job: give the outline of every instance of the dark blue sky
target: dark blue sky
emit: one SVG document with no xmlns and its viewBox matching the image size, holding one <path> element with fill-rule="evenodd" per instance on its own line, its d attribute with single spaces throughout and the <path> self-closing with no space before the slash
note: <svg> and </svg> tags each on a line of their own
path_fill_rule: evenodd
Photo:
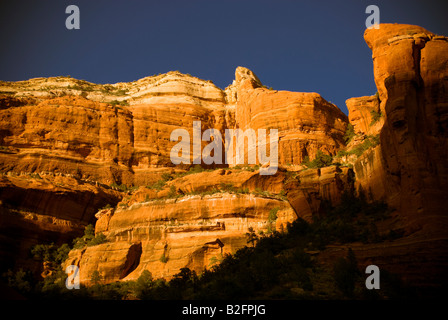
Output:
<svg viewBox="0 0 448 320">
<path fill-rule="evenodd" d="M 420 25 L 435 33 L 448 35 L 448 0 L 427 0 L 421 1 L 399 0 L 376 1 L 354 0 L 303 1 L 283 0 L 180 0 L 176 1 L 128 0 L 110 0 L 68 1 L 60 0 L 6 1 L 0 0 L 0 80 L 15 81 L 38 77 L 66 75 L 96 83 L 111 83 L 132 81 L 154 74 L 177 70 L 213 82 L 222 89 L 232 83 L 236 66 L 245 66 L 255 72 L 264 84 L 279 90 L 317 92 L 347 113 L 345 102 L 347 98 L 374 94 L 376 89 L 373 79 L 371 52 L 363 40 L 366 17 L 365 9 L 370 4 L 379 5 L 381 23 L 404 23 Z M 81 13 L 81 30 L 67 30 L 65 8 L 71 4 L 77 5 Z"/>
</svg>

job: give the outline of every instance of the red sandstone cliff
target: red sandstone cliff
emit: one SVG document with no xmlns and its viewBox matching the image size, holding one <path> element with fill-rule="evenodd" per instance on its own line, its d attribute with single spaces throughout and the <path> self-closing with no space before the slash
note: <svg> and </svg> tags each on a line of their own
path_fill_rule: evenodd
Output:
<svg viewBox="0 0 448 320">
<path fill-rule="evenodd" d="M 384 230 L 404 230 L 405 238 L 378 244 L 350 244 L 362 265 L 373 264 L 400 274 L 409 284 L 424 287 L 444 286 L 447 282 L 447 219 L 444 198 L 448 191 L 447 170 L 448 40 L 417 26 L 384 24 L 378 29 L 366 29 L 365 40 L 372 50 L 377 96 L 347 99 L 348 118 L 336 107 L 317 94 L 270 90 L 264 87 L 254 73 L 245 68 L 237 67 L 234 83 L 222 91 L 210 82 L 176 72 L 146 78 L 130 83 L 98 85 L 66 77 L 41 78 L 18 82 L 0 82 L 0 169 L 4 176 L 0 183 L 1 250 L 4 260 L 25 264 L 28 247 L 44 239 L 67 240 L 89 222 L 96 222 L 96 232 L 106 234 L 106 243 L 71 252 L 66 263 L 80 265 L 82 282 L 89 283 L 92 272 L 99 271 L 107 282 L 137 278 L 143 270 L 148 269 L 156 276 L 170 277 L 182 267 L 201 270 L 222 253 L 233 252 L 245 244 L 245 234 L 250 227 L 267 233 L 274 225 L 278 230 L 298 216 L 310 222 L 325 200 L 337 204 L 344 190 L 355 188 L 369 199 L 386 201 L 394 211 L 392 219 L 378 227 Z M 171 147 L 170 134 L 173 129 L 184 128 L 191 134 L 193 121 L 201 121 L 202 129 L 217 128 L 222 134 L 227 128 L 279 129 L 279 171 L 273 176 L 259 176 L 257 167 L 234 167 L 182 176 L 186 167 L 174 167 L 169 158 Z M 334 166 L 304 170 L 303 161 L 306 156 L 313 160 L 319 150 L 331 155 L 354 168 Z M 343 246 L 334 246 L 319 253 L 318 258 L 323 265 L 346 253 Z M 353 125 L 355 137 L 346 145 L 344 139 L 348 121 Z M 121 192 L 113 189 L 122 184 L 140 188 Z M 375 145 L 365 144 L 377 136 Z M 98 210 L 110 203 L 112 208 Z M 274 210 L 276 214 L 275 222 L 270 215 Z M 30 229 L 37 235 L 30 237 Z"/>
<path fill-rule="evenodd" d="M 353 160 L 356 181 L 355 186 L 371 200 L 383 200 L 396 210 L 396 225 L 403 229 L 408 236 L 388 244 L 353 247 L 358 258 L 364 261 L 365 265 L 373 263 L 395 272 L 414 285 L 424 288 L 443 288 L 448 282 L 448 278 L 445 272 L 448 262 L 448 218 L 445 200 L 448 193 L 447 158 L 447 141 L 448 130 L 446 118 L 448 110 L 448 39 L 442 36 L 438 36 L 418 26 L 393 24 L 381 24 L 379 29 L 367 29 L 364 37 L 372 52 L 375 82 L 378 89 L 377 96 L 348 99 L 347 103 L 350 120 L 359 136 L 379 135 L 379 145 L 366 151 L 358 158 Z M 372 121 L 375 114 L 379 119 Z"/>
<path fill-rule="evenodd" d="M 309 175 L 315 182 L 290 192 L 291 204 L 287 201 L 285 187 L 287 177 L 283 169 L 274 176 L 263 177 L 256 172 L 237 169 L 204 173 L 176 179 L 159 191 L 143 187 L 153 185 L 165 174 L 177 175 L 187 167 L 174 167 L 170 159 L 170 150 L 177 143 L 169 140 L 173 129 L 186 129 L 192 137 L 193 121 L 201 121 L 202 131 L 215 127 L 224 135 L 226 129 L 277 129 L 279 133 L 279 164 L 299 164 L 305 156 L 314 158 L 318 150 L 333 154 L 344 145 L 343 138 L 348 118 L 336 107 L 315 93 L 300 93 L 267 90 L 250 70 L 238 66 L 234 83 L 223 91 L 210 82 L 176 72 L 146 78 L 130 83 L 98 85 L 66 77 L 40 78 L 17 82 L 1 82 L 0 137 L 0 170 L 9 176 L 0 190 L 4 206 L 15 208 L 23 214 L 14 220 L 20 232 L 16 239 L 5 236 L 5 243 L 17 243 L 24 257 L 28 249 L 40 239 L 49 238 L 43 219 L 34 221 L 37 235 L 33 241 L 26 240 L 26 211 L 48 217 L 49 225 L 62 224 L 67 235 L 78 235 L 83 226 L 96 221 L 98 232 L 107 233 L 109 245 L 90 249 L 75 262 L 83 266 L 82 279 L 88 282 L 91 271 L 98 270 L 111 282 L 126 277 L 120 271 L 135 240 L 141 243 L 142 264 L 128 277 L 135 278 L 147 267 L 157 276 L 170 276 L 186 265 L 200 272 L 212 255 L 202 246 L 219 238 L 224 244 L 224 252 L 233 252 L 245 244 L 245 234 L 250 227 L 267 232 L 270 210 L 278 210 L 275 224 L 278 229 L 299 216 L 309 219 L 322 200 L 337 200 L 344 187 L 342 170 L 331 169 L 321 177 L 320 170 Z M 44 185 L 30 181 L 30 174 L 34 177 L 59 177 L 77 182 L 68 186 L 63 179 L 60 187 L 70 188 L 70 192 L 61 192 L 57 187 L 50 190 Z M 186 197 L 166 200 L 171 191 L 171 185 L 178 196 L 194 192 L 217 193 L 210 197 Z M 112 190 L 121 185 L 140 187 L 133 195 L 130 203 L 127 194 Z M 108 203 L 114 206 L 122 199 L 123 206 L 95 218 L 94 214 Z M 153 246 L 172 249 L 169 261 L 160 264 L 160 248 L 154 251 Z M 36 203 L 21 194 L 46 194 Z M 222 185 L 253 194 L 237 192 L 226 194 Z M 84 185 L 92 185 L 97 189 L 85 195 Z M 4 229 L 10 230 L 9 217 L 5 212 Z M 12 262 L 14 254 L 5 247 L 5 254 Z M 8 187 L 18 179 L 23 182 L 15 187 Z M 226 229 L 216 227 L 217 223 L 226 225 Z M 175 220 L 176 228 L 168 224 Z M 110 250 L 110 245 L 122 248 Z M 265 197 L 271 193 L 275 198 Z M 101 258 L 110 262 L 103 264 Z"/>
</svg>

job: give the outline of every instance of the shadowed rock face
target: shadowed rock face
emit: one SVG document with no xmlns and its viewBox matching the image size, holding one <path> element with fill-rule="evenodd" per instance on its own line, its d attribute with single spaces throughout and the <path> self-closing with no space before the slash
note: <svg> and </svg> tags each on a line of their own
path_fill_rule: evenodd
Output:
<svg viewBox="0 0 448 320">
<path fill-rule="evenodd" d="M 141 241 L 130 246 L 128 251 L 123 269 L 120 275 L 120 279 L 124 278 L 137 268 L 140 262 L 140 260 L 142 252 L 142 246 Z"/>
<path fill-rule="evenodd" d="M 429 288 L 443 288 L 448 282 L 448 277 L 445 273 L 448 263 L 448 218 L 445 200 L 448 190 L 448 121 L 448 39 L 434 34 L 418 26 L 390 24 L 382 24 L 379 29 L 367 29 L 364 36 L 372 52 L 375 81 L 379 95 L 379 107 L 382 118 L 376 124 L 368 126 L 370 110 L 378 110 L 378 101 L 372 97 L 353 98 L 347 101 L 350 113 L 349 118 L 356 130 L 364 134 L 380 134 L 380 145 L 364 153 L 354 164 L 357 188 L 363 190 L 370 200 L 386 200 L 392 208 L 396 208 L 399 220 L 408 237 L 395 242 L 388 247 L 366 246 L 355 250 L 357 256 L 367 264 L 375 262 L 400 275 L 414 285 Z"/>
<path fill-rule="evenodd" d="M 383 177 L 377 176 L 375 180 L 383 180 L 384 195 L 392 206 L 400 209 L 410 231 L 430 227 L 432 232 L 441 232 L 446 235 L 447 218 L 445 206 L 442 200 L 448 192 L 448 139 L 448 124 L 447 120 L 448 106 L 448 38 L 437 36 L 421 27 L 406 25 L 383 24 L 379 30 L 373 29 L 365 31 L 365 39 L 373 54 L 375 83 L 378 87 L 381 111 L 385 116 L 380 135 L 381 147 L 376 152 L 381 152 L 381 157 L 372 156 L 381 160 L 381 164 L 372 167 L 383 167 Z M 369 189 L 369 182 L 366 181 L 364 189 Z"/>
<path fill-rule="evenodd" d="M 38 261 L 30 258 L 30 248 L 37 244 L 48 244 L 52 242 L 58 245 L 65 243 L 71 243 L 72 239 L 82 234 L 85 226 L 89 223 L 94 223 L 94 214 L 107 204 L 114 205 L 122 199 L 122 195 L 116 191 L 89 183 L 83 182 L 73 178 L 53 175 L 32 176 L 24 175 L 0 177 L 0 197 L 1 201 L 0 210 L 0 261 L 3 269 L 11 268 L 36 269 Z"/>
</svg>

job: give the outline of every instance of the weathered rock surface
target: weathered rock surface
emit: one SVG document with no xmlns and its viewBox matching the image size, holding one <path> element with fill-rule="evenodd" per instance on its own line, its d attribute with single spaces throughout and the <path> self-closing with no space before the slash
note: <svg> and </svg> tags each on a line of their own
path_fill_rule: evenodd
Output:
<svg viewBox="0 0 448 320">
<path fill-rule="evenodd" d="M 333 154 L 344 144 L 342 138 L 348 118 L 338 109 L 315 93 L 300 93 L 271 91 L 260 87 L 261 83 L 250 70 L 238 66 L 234 83 L 224 91 L 216 87 L 210 82 L 176 72 L 141 79 L 135 82 L 110 85 L 99 85 L 66 77 L 40 78 L 16 82 L 0 82 L 1 103 L 0 118 L 0 142 L 4 151 L 0 157 L 0 167 L 2 171 L 31 172 L 49 171 L 78 175 L 84 179 L 90 179 L 107 184 L 145 185 L 154 168 L 171 166 L 170 151 L 177 141 L 170 141 L 170 134 L 175 129 L 186 129 L 193 138 L 193 121 L 201 121 L 202 131 L 213 128 L 219 130 L 224 138 L 226 129 L 279 129 L 279 163 L 299 164 L 306 155 L 313 159 L 318 149 Z M 209 143 L 202 141 L 202 148 Z M 272 117 L 273 111 L 279 117 Z"/>
<path fill-rule="evenodd" d="M 353 190 L 354 180 L 353 171 L 347 167 L 340 168 L 336 166 L 331 166 L 318 169 L 310 169 L 293 174 L 286 182 L 287 198 L 293 208 L 295 208 L 298 216 L 308 222 L 312 222 L 312 217 L 320 213 L 323 200 L 335 205 L 339 205 L 343 192 Z"/>
<path fill-rule="evenodd" d="M 221 193 L 203 196 L 198 195 L 166 200 L 155 200 L 142 203 L 136 203 L 125 209 L 119 208 L 111 215 L 105 214 L 99 218 L 96 231 L 107 235 L 107 243 L 88 248 L 83 252 L 73 251 L 67 263 L 80 265 L 81 282 L 89 283 L 93 272 L 97 270 L 106 282 L 134 279 L 138 278 L 143 270 L 149 270 L 156 277 L 171 277 L 184 267 L 200 272 L 212 263 L 212 258 L 219 259 L 223 253 L 232 253 L 246 244 L 246 233 L 251 226 L 256 232 L 261 231 L 267 232 L 269 228 L 281 228 L 296 218 L 294 211 L 287 201 L 259 197 L 252 195 Z M 272 222 L 268 221 L 271 210 L 276 210 L 277 218 Z M 129 259 L 136 260 L 138 255 L 138 263 L 126 271 L 126 264 L 132 264 Z M 131 252 L 136 244 L 141 247 L 141 251 Z M 222 243 L 222 247 L 218 244 L 217 239 Z"/>
<path fill-rule="evenodd" d="M 0 259 L 2 268 L 28 268 L 35 271 L 37 262 L 29 258 L 29 251 L 33 245 L 53 242 L 57 244 L 66 243 L 83 232 L 85 226 L 90 223 L 94 223 L 94 216 L 98 209 L 108 204 L 117 204 L 123 196 L 116 191 L 68 177 L 48 175 L 36 176 L 23 175 L 17 176 L 11 175 L 9 176 L 0 176 Z"/>
<path fill-rule="evenodd" d="M 132 116 L 129 111 L 102 103 L 94 102 L 81 97 L 75 97 L 71 96 L 44 100 L 36 105 L 22 106 L 4 109 L 0 113 L 0 137 L 3 148 L 0 154 L 0 164 L 2 172 L 14 171 L 18 173 L 23 172 L 34 173 L 47 172 L 69 174 L 87 180 L 97 181 L 108 184 L 115 182 L 120 182 L 132 181 L 129 165 L 131 162 L 133 151 Z"/>
<path fill-rule="evenodd" d="M 337 204 L 345 190 L 358 189 L 369 199 L 386 201 L 395 211 L 391 220 L 378 228 L 405 230 L 405 237 L 380 244 L 350 244 L 362 266 L 373 264 L 399 274 L 411 285 L 433 287 L 448 285 L 447 231 L 448 219 L 443 199 L 448 193 L 448 40 L 418 26 L 382 24 L 379 29 L 366 29 L 365 40 L 373 52 L 374 74 L 379 95 L 348 99 L 349 118 L 318 94 L 268 90 L 251 70 L 240 67 L 236 69 L 234 82 L 223 91 L 210 82 L 176 72 L 144 78 L 130 83 L 99 85 L 67 77 L 41 78 L 17 82 L 0 82 L 0 171 L 9 175 L 0 180 L 1 255 L 4 261 L 14 261 L 26 265 L 26 250 L 43 239 L 61 241 L 79 234 L 84 225 L 96 217 L 95 232 L 106 235 L 106 243 L 71 251 L 67 264 L 80 265 L 81 281 L 89 285 L 93 271 L 98 271 L 106 282 L 135 279 L 146 269 L 156 277 L 170 277 L 186 267 L 199 272 L 217 262 L 223 253 L 234 252 L 246 244 L 246 234 L 251 226 L 257 232 L 284 228 L 285 224 L 299 217 L 311 222 L 326 201 Z M 186 129 L 192 137 L 193 121 L 201 121 L 202 129 L 217 128 L 224 137 L 225 129 L 279 129 L 279 169 L 274 176 L 260 176 L 257 167 L 230 167 L 181 176 L 187 167 L 173 167 L 168 154 L 175 143 L 169 139 L 173 129 Z M 366 137 L 379 135 L 380 143 L 353 157 L 353 169 L 334 166 L 304 170 L 300 165 L 306 156 L 313 160 L 319 150 L 332 155 L 345 146 L 344 137 L 349 119 L 357 136 L 349 147 L 360 146 Z M 333 246 L 318 254 L 321 263 L 333 263 L 338 256 L 345 256 L 345 246 Z M 119 192 L 108 188 L 112 183 L 139 186 L 134 192 Z M 28 173 L 57 173 L 50 179 L 20 178 Z M 150 187 L 162 178 L 167 180 L 162 184 Z M 244 148 L 246 154 L 257 145 Z M 113 206 L 98 211 L 108 203 Z"/>
<path fill-rule="evenodd" d="M 385 24 L 378 29 L 368 29 L 365 33 L 365 40 L 373 52 L 374 74 L 381 102 L 380 107 L 385 119 L 380 135 L 381 147 L 375 152 L 381 152 L 381 155 L 367 156 L 377 160 L 371 167 L 375 170 L 383 166 L 383 176 L 377 171 L 375 181 L 383 181 L 387 201 L 394 207 L 398 208 L 407 222 L 409 230 L 417 230 L 429 225 L 432 231 L 446 235 L 446 210 L 442 200 L 448 190 L 448 176 L 447 145 L 448 125 L 446 116 L 448 112 L 448 57 L 446 53 L 448 48 L 448 39 L 434 34 L 420 27 L 407 25 Z M 371 187 L 367 181 L 362 185 L 365 190 L 378 190 L 378 184 Z M 359 167 L 367 168 L 362 163 Z"/>
<path fill-rule="evenodd" d="M 425 289 L 443 288 L 448 282 L 448 277 L 445 272 L 448 265 L 448 251 L 446 245 L 448 238 L 448 217 L 444 199 L 448 193 L 448 175 L 447 146 L 448 124 L 447 120 L 448 106 L 448 38 L 436 35 L 418 26 L 391 24 L 381 24 L 379 29 L 367 29 L 364 36 L 373 53 L 374 75 L 379 94 L 381 119 L 374 125 L 368 126 L 370 110 L 377 108 L 377 103 L 371 101 L 373 97 L 354 98 L 347 101 L 350 112 L 349 119 L 360 134 L 380 134 L 380 145 L 367 151 L 358 158 L 354 165 L 356 177 L 356 187 L 372 200 L 383 200 L 396 209 L 397 221 L 409 236 L 382 246 L 354 246 L 353 249 L 364 265 L 375 262 L 380 266 L 399 274 L 411 284 Z"/>
<path fill-rule="evenodd" d="M 165 174 L 174 174 L 180 170 L 171 163 L 170 150 L 178 141 L 170 141 L 170 134 L 175 129 L 185 129 L 193 136 L 193 121 L 201 121 L 201 131 L 211 128 L 219 129 L 224 139 L 226 129 L 279 129 L 279 163 L 298 164 L 307 156 L 313 158 L 318 150 L 334 154 L 343 144 L 342 136 L 347 124 L 347 117 L 334 106 L 315 93 L 278 92 L 263 88 L 259 79 L 249 69 L 237 67 L 234 83 L 223 91 L 210 82 L 176 72 L 144 78 L 134 82 L 109 85 L 98 85 L 68 77 L 40 78 L 17 82 L 1 82 L 2 104 L 0 111 L 0 167 L 3 172 L 27 173 L 48 172 L 71 176 L 82 181 L 91 181 L 101 186 L 126 184 L 142 187 L 123 202 L 123 206 L 144 206 L 137 214 L 146 216 L 144 222 L 133 219 L 134 210 L 121 210 L 106 209 L 97 213 L 96 231 L 106 233 L 110 243 L 87 248 L 76 262 L 82 266 L 83 280 L 89 281 L 91 271 L 98 270 L 110 281 L 127 278 L 129 272 L 135 279 L 146 267 L 156 276 L 171 276 L 182 267 L 191 267 L 199 271 L 208 266 L 210 257 L 215 256 L 217 248 L 203 244 L 219 240 L 225 245 L 224 252 L 232 252 L 246 244 L 245 235 L 249 226 L 255 225 L 256 232 L 275 227 L 268 220 L 272 209 L 279 209 L 274 223 L 279 229 L 299 215 L 308 217 L 319 208 L 319 199 L 330 197 L 329 192 L 320 182 L 296 189 L 312 193 L 312 197 L 294 196 L 293 207 L 286 200 L 284 186 L 287 175 L 283 168 L 274 176 L 260 176 L 258 171 L 234 168 L 190 175 L 168 182 L 162 190 L 149 189 L 142 186 L 154 184 Z M 78 225 L 87 223 L 95 212 L 86 213 L 79 207 L 89 202 L 79 197 L 73 209 L 79 216 L 73 217 Z M 213 196 L 166 200 L 172 192 L 172 186 L 177 194 L 185 194 L 220 191 Z M 30 210 L 55 220 L 59 215 L 48 205 Z M 160 262 L 160 248 L 166 245 L 171 249 L 170 259 L 165 263 Z M 176 232 L 166 232 L 166 223 L 172 219 L 185 227 L 178 227 Z M 330 191 L 334 198 L 338 197 L 340 186 Z M 327 184 L 336 185 L 334 172 Z M 134 230 L 145 230 L 143 239 Z M 226 229 L 215 227 L 218 222 L 226 225 Z M 232 188 L 232 194 L 225 194 L 226 188 Z M 139 262 L 133 258 L 140 251 Z M 49 198 L 53 206 L 58 202 Z M 204 211 L 203 218 L 196 216 Z M 201 142 L 203 147 L 209 142 Z"/>
<path fill-rule="evenodd" d="M 317 93 L 306 93 L 271 90 L 263 87 L 257 77 L 249 70 L 239 67 L 236 71 L 236 79 L 234 84 L 237 89 L 237 104 L 235 114 L 237 124 L 243 130 L 250 128 L 254 130 L 263 129 L 277 129 L 279 140 L 278 150 L 279 164 L 300 164 L 306 156 L 313 160 L 318 150 L 334 155 L 339 149 L 345 145 L 343 138 L 347 124 L 347 116 L 335 106 L 324 99 Z"/>
<path fill-rule="evenodd" d="M 375 96 L 370 96 L 355 98 L 353 98 L 346 100 L 346 105 L 348 109 L 349 113 L 349 122 L 354 126 L 354 131 L 358 134 L 370 135 L 374 134 L 378 134 L 382 127 L 384 123 L 384 119 L 381 115 L 379 96 L 373 95 Z"/>
<path fill-rule="evenodd" d="M 273 177 L 260 176 L 258 171 L 249 171 L 238 169 L 220 169 L 210 172 L 192 174 L 169 181 L 164 189 L 157 191 L 142 187 L 121 203 L 117 208 L 104 209 L 98 212 L 95 233 L 107 235 L 107 243 L 72 252 L 66 263 L 80 266 L 82 282 L 90 284 L 92 272 L 98 271 L 106 282 L 135 279 L 145 270 L 149 270 L 155 277 L 169 278 L 185 267 L 200 272 L 220 259 L 224 253 L 231 253 L 248 244 L 246 234 L 251 226 L 256 233 L 268 233 L 274 230 L 285 230 L 288 222 L 292 222 L 299 216 L 309 220 L 313 214 L 318 214 L 322 200 L 338 202 L 342 192 L 351 188 L 353 184 L 351 170 L 347 168 L 339 169 L 335 166 L 316 170 L 310 170 L 291 174 L 281 170 Z M 124 272 L 126 265 L 133 264 L 125 257 L 132 255 L 128 251 L 136 245 L 141 245 L 142 251 L 134 268 L 129 272 Z M 166 199 L 169 189 L 175 190 L 185 196 Z M 281 195 L 287 190 L 287 197 Z"/>
</svg>

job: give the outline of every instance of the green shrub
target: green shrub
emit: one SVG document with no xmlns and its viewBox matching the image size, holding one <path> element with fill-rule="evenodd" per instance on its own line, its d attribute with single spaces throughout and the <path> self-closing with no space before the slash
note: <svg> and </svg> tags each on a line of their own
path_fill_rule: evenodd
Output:
<svg viewBox="0 0 448 320">
<path fill-rule="evenodd" d="M 363 142 L 352 149 L 348 151 L 346 150 L 339 150 L 336 155 L 336 157 L 340 157 L 352 155 L 354 154 L 358 157 L 362 155 L 365 151 L 376 146 L 380 143 L 380 140 L 379 135 L 375 135 L 377 136 L 367 136 L 365 140 Z"/>
<path fill-rule="evenodd" d="M 9 287 L 16 289 L 18 292 L 26 294 L 30 292 L 32 289 L 32 274 L 30 271 L 20 268 L 19 270 L 15 272 L 11 270 L 8 270 L 3 276 L 6 280 L 7 283 Z"/>
<path fill-rule="evenodd" d="M 356 134 L 355 135 L 354 127 L 350 122 L 347 126 L 347 128 L 343 138 L 344 138 L 345 143 L 348 144 Z"/>
<path fill-rule="evenodd" d="M 163 173 L 161 177 L 163 179 L 161 180 L 168 181 L 174 180 L 173 179 L 174 177 L 169 173 Z"/>
<path fill-rule="evenodd" d="M 246 239 L 248 244 L 252 244 L 253 247 L 255 247 L 255 243 L 257 242 L 258 238 L 258 237 L 255 232 L 253 228 L 249 226 L 248 231 L 246 234 Z"/>
<path fill-rule="evenodd" d="M 163 263 L 167 263 L 168 259 L 165 254 L 166 253 L 163 253 L 160 258 L 159 261 Z"/>
<path fill-rule="evenodd" d="M 123 89 L 119 89 L 114 93 L 117 95 L 126 95 L 128 91 L 129 90 Z"/>
<path fill-rule="evenodd" d="M 168 198 L 174 198 L 178 197 L 178 195 L 176 189 L 174 185 L 171 185 L 170 188 L 168 195 Z"/>
<path fill-rule="evenodd" d="M 101 244 L 107 242 L 105 234 L 99 233 L 93 239 L 87 243 L 87 246 L 93 246 Z"/>
<path fill-rule="evenodd" d="M 336 155 L 336 157 L 341 157 L 346 156 L 350 154 L 349 152 L 343 149 L 341 150 L 339 150 Z"/>
<path fill-rule="evenodd" d="M 67 259 L 70 248 L 67 243 L 60 246 L 57 246 L 53 243 L 50 244 L 37 244 L 31 248 L 31 254 L 36 258 L 42 261 L 46 261 L 54 263 L 55 265 L 60 264 Z"/>
<path fill-rule="evenodd" d="M 167 182 L 173 180 L 174 178 L 171 174 L 167 173 L 163 173 L 160 180 L 159 180 L 151 185 L 149 185 L 145 186 L 149 189 L 152 189 L 160 191 L 161 190 L 165 187 Z M 168 199 L 169 198 L 177 197 L 177 193 L 174 185 L 171 185 L 170 187 L 170 191 L 168 195 Z"/>
<path fill-rule="evenodd" d="M 309 168 L 320 168 L 328 166 L 332 164 L 333 159 L 331 155 L 324 154 L 321 150 L 318 150 L 318 151 L 314 160 L 310 161 L 308 157 L 307 158 L 306 156 L 303 164 L 305 165 Z"/>
<path fill-rule="evenodd" d="M 152 275 L 150 271 L 146 270 L 144 270 L 139 277 L 133 287 L 133 291 L 135 292 L 135 296 L 140 299 L 151 299 L 151 292 L 153 288 L 154 284 L 154 280 Z"/>
<path fill-rule="evenodd" d="M 116 100 L 112 100 L 114 101 L 110 101 L 109 104 L 113 106 L 129 106 L 129 104 L 127 100 L 122 100 L 120 101 Z"/>
<path fill-rule="evenodd" d="M 277 218 L 277 214 L 280 208 L 278 207 L 271 209 L 269 212 L 267 227 L 267 233 L 269 234 L 276 231 L 275 227 Z"/>
<path fill-rule="evenodd" d="M 357 265 L 356 257 L 350 248 L 346 258 L 339 258 L 336 262 L 333 269 L 335 282 L 336 286 L 346 297 L 353 298 L 355 288 L 355 284 L 360 275 Z"/>
<path fill-rule="evenodd" d="M 93 284 L 97 286 L 101 284 L 103 279 L 104 278 L 100 275 L 99 271 L 95 270 L 96 271 L 93 271 L 91 275 L 91 279 L 90 279 Z"/>
<path fill-rule="evenodd" d="M 212 171 L 215 169 L 206 169 L 201 166 L 202 165 L 197 164 L 192 167 L 190 167 L 189 172 L 189 173 L 193 174 L 203 172 Z"/>
<path fill-rule="evenodd" d="M 146 187 L 150 189 L 161 190 L 165 187 L 166 183 L 166 181 L 161 179 L 162 180 L 159 180 L 155 183 L 151 185 L 147 185 Z"/>
<path fill-rule="evenodd" d="M 190 167 L 188 171 L 182 173 L 178 173 L 172 178 L 178 178 L 183 177 L 187 175 L 199 173 L 204 172 L 211 172 L 217 169 L 212 168 L 208 169 L 207 169 L 198 164 L 194 165 L 195 166 Z"/>
<path fill-rule="evenodd" d="M 277 218 L 277 214 L 280 208 L 279 207 L 275 207 L 277 208 L 274 208 L 269 211 L 269 215 L 268 220 L 270 222 L 275 222 Z"/>
<path fill-rule="evenodd" d="M 117 183 L 113 183 L 109 186 L 111 187 L 119 190 L 120 191 L 125 192 L 129 191 L 133 191 L 139 188 L 136 186 L 134 187 L 125 185 L 125 184 L 118 185 Z"/>
<path fill-rule="evenodd" d="M 108 209 L 110 209 L 112 208 L 112 205 L 108 203 L 103 207 L 99 209 L 101 210 Z"/>
<path fill-rule="evenodd" d="M 371 110 L 370 112 L 372 119 L 371 124 L 370 122 L 370 126 L 371 126 L 377 122 L 381 117 L 382 116 L 381 111 L 379 112 L 375 110 Z"/>
<path fill-rule="evenodd" d="M 379 93 L 378 90 L 375 94 L 375 98 L 380 102 L 381 102 L 380 99 Z"/>
<path fill-rule="evenodd" d="M 362 155 L 365 151 L 376 146 L 380 143 L 379 135 L 375 136 L 369 136 L 359 145 L 352 149 L 352 150 L 348 153 L 357 155 L 358 157 Z"/>
<path fill-rule="evenodd" d="M 76 249 L 81 249 L 87 246 L 93 246 L 107 242 L 106 237 L 106 236 L 101 233 L 100 233 L 95 236 L 95 231 L 93 225 L 89 224 L 86 228 L 85 227 L 84 234 L 82 237 L 76 238 L 73 240 L 73 248 Z"/>
</svg>

